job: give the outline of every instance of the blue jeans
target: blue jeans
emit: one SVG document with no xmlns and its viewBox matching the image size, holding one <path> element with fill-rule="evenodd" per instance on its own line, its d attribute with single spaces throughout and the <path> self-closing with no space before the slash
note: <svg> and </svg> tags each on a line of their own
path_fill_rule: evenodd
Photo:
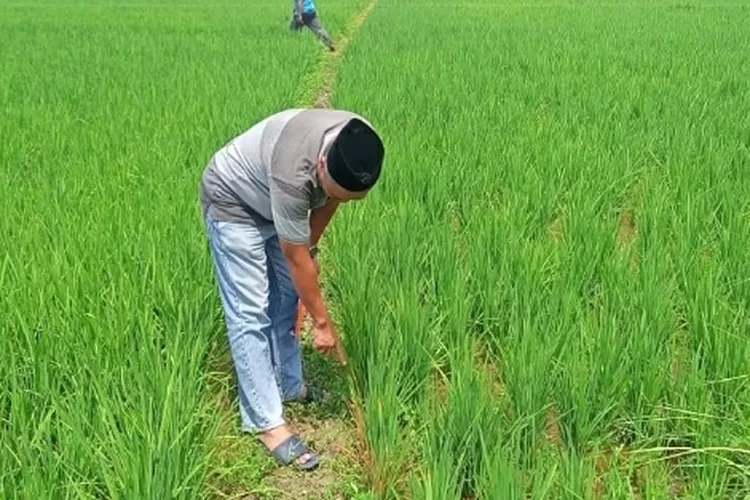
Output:
<svg viewBox="0 0 750 500">
<path fill-rule="evenodd" d="M 286 261 L 281 251 L 279 241 L 272 223 L 264 224 L 218 221 L 204 214 L 210 249 L 224 313 L 230 347 L 237 377 L 240 412 L 243 432 L 262 432 L 283 425 L 283 401 L 298 397 L 303 389 L 302 361 L 299 340 L 294 334 L 298 295 L 291 279 Z"/>
</svg>

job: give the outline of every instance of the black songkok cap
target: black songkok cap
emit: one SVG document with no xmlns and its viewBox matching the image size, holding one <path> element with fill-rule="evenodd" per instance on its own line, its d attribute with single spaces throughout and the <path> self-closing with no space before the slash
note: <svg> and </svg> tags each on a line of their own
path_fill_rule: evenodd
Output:
<svg viewBox="0 0 750 500">
<path fill-rule="evenodd" d="M 332 144 L 327 155 L 327 169 L 330 176 L 340 187 L 352 192 L 361 192 L 370 189 L 377 181 L 380 175 L 384 156 L 384 147 L 381 140 L 374 130 L 361 120 L 353 118 L 342 129 Z"/>
</svg>

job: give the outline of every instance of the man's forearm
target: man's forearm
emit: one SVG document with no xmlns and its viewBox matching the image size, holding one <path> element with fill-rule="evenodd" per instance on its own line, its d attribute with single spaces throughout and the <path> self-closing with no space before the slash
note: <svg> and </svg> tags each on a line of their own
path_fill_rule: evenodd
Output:
<svg viewBox="0 0 750 500">
<path fill-rule="evenodd" d="M 330 322 L 327 310 L 318 282 L 318 275 L 315 264 L 311 257 L 297 255 L 289 259 L 289 269 L 291 277 L 303 305 L 310 315 L 316 327 L 322 327 Z"/>
<path fill-rule="evenodd" d="M 303 4 L 302 0 L 295 0 L 295 13 L 300 16 L 302 15 L 303 5 Z"/>
</svg>

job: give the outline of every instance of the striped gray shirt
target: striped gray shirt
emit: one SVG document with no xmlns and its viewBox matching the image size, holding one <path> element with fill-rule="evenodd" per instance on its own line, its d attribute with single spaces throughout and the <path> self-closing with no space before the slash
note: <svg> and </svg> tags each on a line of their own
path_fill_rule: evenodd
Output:
<svg viewBox="0 0 750 500">
<path fill-rule="evenodd" d="M 224 221 L 239 221 L 254 224 L 273 223 L 279 238 L 294 243 L 308 243 L 310 238 L 309 211 L 324 204 L 327 198 L 319 184 L 315 168 L 319 155 L 332 136 L 352 118 L 358 118 L 369 124 L 363 117 L 349 111 L 320 109 L 287 109 L 266 118 L 229 142 L 213 155 L 203 174 L 200 186 L 200 199 L 204 209 L 212 219 Z"/>
</svg>

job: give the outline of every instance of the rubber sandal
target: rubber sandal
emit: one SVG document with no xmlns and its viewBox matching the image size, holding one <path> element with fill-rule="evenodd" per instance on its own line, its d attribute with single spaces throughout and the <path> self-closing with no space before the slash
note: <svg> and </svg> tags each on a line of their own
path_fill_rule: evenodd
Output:
<svg viewBox="0 0 750 500">
<path fill-rule="evenodd" d="M 293 434 L 270 452 L 278 461 L 285 465 L 289 465 L 293 462 L 300 469 L 305 471 L 314 469 L 318 466 L 320 461 L 318 455 L 308 448 L 297 434 Z M 303 464 L 296 460 L 296 459 L 305 454 L 311 455 Z"/>
</svg>

